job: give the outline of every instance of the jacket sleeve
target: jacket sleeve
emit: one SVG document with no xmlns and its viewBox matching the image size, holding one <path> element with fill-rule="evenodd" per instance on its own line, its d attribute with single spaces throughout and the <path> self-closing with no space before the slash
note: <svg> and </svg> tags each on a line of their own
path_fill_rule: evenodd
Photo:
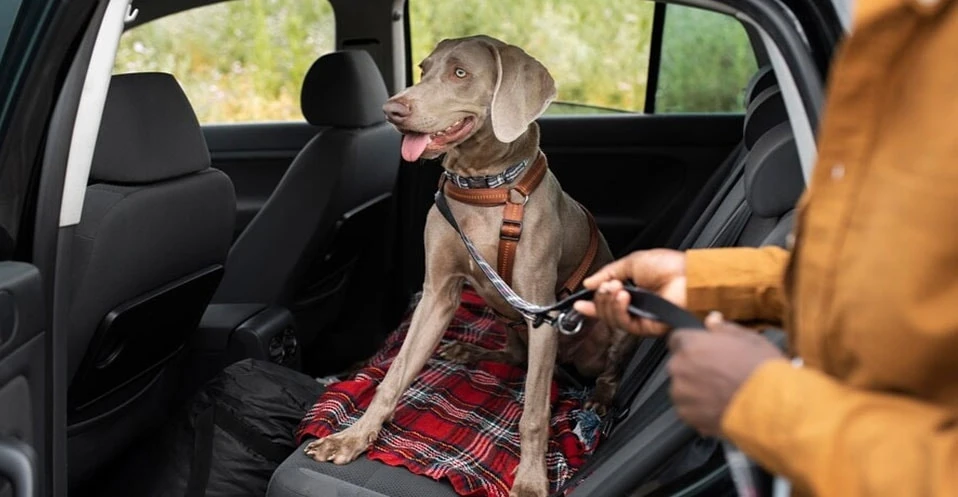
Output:
<svg viewBox="0 0 958 497">
<path fill-rule="evenodd" d="M 690 250 L 686 252 L 687 304 L 689 310 L 701 315 L 718 310 L 729 321 L 760 321 L 772 324 L 781 323 L 785 306 L 784 285 L 784 272 L 789 259 L 789 252 L 779 247 L 771 246 L 759 248 L 722 248 Z"/>
<path fill-rule="evenodd" d="M 776 360 L 761 366 L 736 394 L 723 418 L 723 434 L 763 467 L 790 480 L 796 494 L 823 496 L 862 497 L 952 496 L 958 494 L 958 413 L 908 397 L 860 390 L 844 385 L 815 370 L 794 367 L 784 360 Z"/>
</svg>

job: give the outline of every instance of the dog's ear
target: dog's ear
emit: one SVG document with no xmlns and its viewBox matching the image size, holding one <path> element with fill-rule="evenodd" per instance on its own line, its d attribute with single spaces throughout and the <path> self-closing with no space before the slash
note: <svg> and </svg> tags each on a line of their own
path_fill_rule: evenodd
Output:
<svg viewBox="0 0 958 497">
<path fill-rule="evenodd" d="M 504 44 L 489 44 L 495 59 L 497 75 L 490 108 L 490 118 L 494 135 L 502 143 L 511 143 L 524 133 L 530 123 L 543 114 L 551 102 L 556 98 L 557 92 L 554 80 L 544 65 L 518 47 Z"/>
</svg>

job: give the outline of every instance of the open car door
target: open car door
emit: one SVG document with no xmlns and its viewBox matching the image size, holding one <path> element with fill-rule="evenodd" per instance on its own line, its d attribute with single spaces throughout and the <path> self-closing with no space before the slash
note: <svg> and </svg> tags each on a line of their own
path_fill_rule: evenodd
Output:
<svg viewBox="0 0 958 497">
<path fill-rule="evenodd" d="M 44 325 L 46 316 L 40 273 L 34 266 L 22 262 L 0 261 L 0 495 L 10 495 L 16 497 L 39 497 L 39 463 L 37 447 L 43 444 L 45 433 L 45 368 L 46 362 Z"/>
<path fill-rule="evenodd" d="M 56 233 L 57 219 L 48 212 L 58 213 L 63 174 L 45 168 L 44 157 L 57 157 L 47 149 L 57 144 L 55 140 L 47 140 L 47 130 L 73 121 L 52 112 L 77 49 L 90 45 L 92 40 L 80 43 L 86 28 L 96 20 L 96 0 L 57 2 L 53 0 L 0 0 L 0 497 L 45 497 L 51 495 L 66 495 L 65 489 L 57 489 L 55 474 L 66 474 L 62 464 L 55 464 L 64 442 L 57 442 L 58 412 L 62 412 L 63 396 L 55 395 L 59 362 L 54 343 L 52 311 L 55 302 L 52 283 L 55 251 L 51 249 L 49 231 Z M 60 100 L 75 100 L 73 93 Z M 57 199 L 55 205 L 45 201 L 51 197 Z"/>
<path fill-rule="evenodd" d="M 22 111 L 24 71 L 35 60 L 38 29 L 47 14 L 44 8 L 48 1 L 24 2 L 0 2 L 0 136 L 0 497 L 36 497 L 44 495 L 44 483 L 40 468 L 44 468 L 49 423 L 48 410 L 48 315 L 40 271 L 30 263 L 16 261 L 19 251 L 28 246 L 23 241 L 31 238 L 26 230 L 20 235 L 30 196 L 31 178 L 36 166 L 29 156 L 22 155 L 21 130 L 11 118 Z"/>
</svg>

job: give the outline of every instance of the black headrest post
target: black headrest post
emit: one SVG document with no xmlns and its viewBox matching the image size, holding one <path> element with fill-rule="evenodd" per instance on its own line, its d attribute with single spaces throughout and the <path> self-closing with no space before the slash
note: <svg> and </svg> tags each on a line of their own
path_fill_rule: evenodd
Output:
<svg viewBox="0 0 958 497">
<path fill-rule="evenodd" d="M 303 114 L 307 121 L 314 125 L 347 128 L 359 128 L 371 126 L 385 122 L 382 106 L 389 97 L 382 75 L 372 58 L 367 52 L 358 49 L 334 52 L 324 55 L 314 62 L 305 76 L 301 96 L 301 105 Z"/>
<path fill-rule="evenodd" d="M 171 74 L 150 72 L 115 75 L 111 78 L 91 167 L 90 182 L 141 184 L 166 180 L 207 169 L 211 166 L 208 147 L 196 116 L 183 90 Z"/>
</svg>

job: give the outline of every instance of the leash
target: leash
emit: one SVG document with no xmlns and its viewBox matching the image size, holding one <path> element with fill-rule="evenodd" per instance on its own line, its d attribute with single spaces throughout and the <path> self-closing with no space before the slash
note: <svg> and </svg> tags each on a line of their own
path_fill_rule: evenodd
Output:
<svg viewBox="0 0 958 497">
<path fill-rule="evenodd" d="M 522 298 L 512 289 L 482 256 L 472 242 L 459 226 L 451 210 L 441 187 L 435 194 L 435 202 L 438 210 L 459 235 L 471 257 L 480 269 L 492 284 L 503 299 L 514 309 L 532 322 L 533 328 L 537 328 L 544 323 L 548 323 L 565 335 L 574 335 L 580 332 L 584 321 L 580 315 L 571 309 L 572 303 L 585 295 L 586 291 L 577 292 L 554 304 L 548 306 L 544 306 L 531 303 Z"/>
</svg>

